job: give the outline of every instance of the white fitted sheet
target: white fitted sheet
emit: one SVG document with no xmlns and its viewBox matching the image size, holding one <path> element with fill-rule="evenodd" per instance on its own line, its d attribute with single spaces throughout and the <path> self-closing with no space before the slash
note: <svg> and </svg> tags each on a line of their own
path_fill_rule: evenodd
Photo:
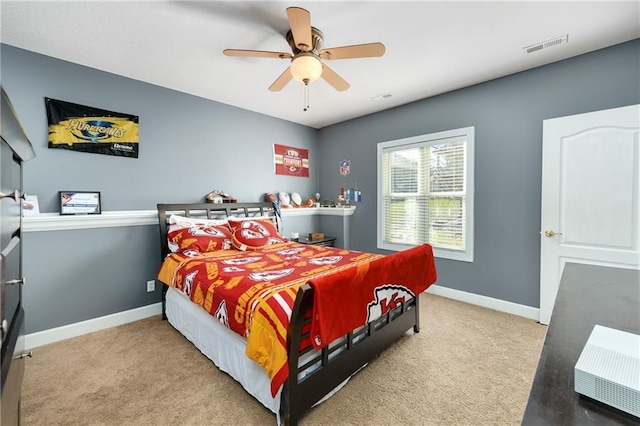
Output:
<svg viewBox="0 0 640 426">
<path fill-rule="evenodd" d="M 246 340 L 217 321 L 203 309 L 190 301 L 186 295 L 170 286 L 166 295 L 166 314 L 170 324 L 186 337 L 190 341 L 222 371 L 226 372 L 243 386 L 245 390 L 275 414 L 279 414 L 281 387 L 275 398 L 271 397 L 269 377 L 262 367 L 245 355 Z"/>
</svg>

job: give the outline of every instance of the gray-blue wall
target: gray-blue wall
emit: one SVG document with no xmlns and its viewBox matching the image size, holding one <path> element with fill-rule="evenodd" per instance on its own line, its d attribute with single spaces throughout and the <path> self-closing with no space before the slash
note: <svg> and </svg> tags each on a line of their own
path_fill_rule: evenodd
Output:
<svg viewBox="0 0 640 426">
<path fill-rule="evenodd" d="M 539 308 L 540 229 L 542 138 L 543 119 L 564 116 L 640 103 L 640 39 L 623 44 L 413 103 L 328 127 L 319 130 L 320 193 L 336 194 L 343 181 L 356 182 L 363 191 L 363 201 L 351 219 L 351 246 L 359 250 L 385 253 L 376 247 L 376 165 L 377 143 L 407 137 L 475 125 L 475 258 L 473 263 L 437 259 L 438 285 Z M 351 173 L 344 179 L 339 173 L 339 162 L 344 159 L 351 159 Z"/>
<path fill-rule="evenodd" d="M 325 197 L 334 199 L 343 181 L 357 182 L 364 199 L 350 220 L 351 249 L 380 252 L 376 246 L 376 144 L 383 141 L 468 126 L 476 126 L 475 191 L 475 262 L 469 263 L 437 259 L 439 285 L 535 307 L 539 307 L 539 245 L 542 121 L 549 118 L 640 103 L 640 40 L 635 41 L 317 130 L 7 46 L 1 45 L 2 86 L 7 90 L 39 157 L 24 165 L 25 190 L 39 197 L 42 211 L 57 212 L 56 193 L 63 189 L 102 191 L 104 210 L 153 210 L 157 202 L 198 202 L 211 189 L 222 189 L 245 201 L 257 201 L 265 191 L 297 191 L 305 197 L 319 190 Z M 25 288 L 26 332 L 30 333 L 157 302 L 160 294 L 143 292 L 145 281 L 155 276 L 159 263 L 158 233 L 153 225 L 112 229 L 34 232 L 25 234 L 24 265 L 29 284 Z M 139 160 L 47 149 L 44 96 L 139 116 L 141 144 Z M 274 176 L 270 153 L 274 142 L 310 149 L 311 177 L 307 179 Z M 351 159 L 351 174 L 345 179 L 339 173 L 339 161 Z M 331 218 L 323 218 L 318 223 L 337 230 Z"/>
<path fill-rule="evenodd" d="M 38 156 L 24 167 L 24 185 L 26 193 L 38 196 L 41 212 L 58 212 L 57 195 L 60 190 L 102 191 L 103 211 L 155 209 L 157 202 L 197 202 L 214 189 L 224 190 L 242 201 L 260 201 L 263 193 L 277 191 L 299 192 L 304 198 L 316 193 L 318 178 L 317 133 L 315 129 L 130 79 L 22 50 L 3 44 L 0 51 L 2 84 L 11 100 Z M 139 116 L 140 139 L 139 158 L 135 159 L 48 148 L 45 97 Z M 275 176 L 273 162 L 273 143 L 309 149 L 310 163 L 310 178 Z"/>
<path fill-rule="evenodd" d="M 156 285 L 155 292 L 146 292 L 146 281 L 154 279 L 160 266 L 159 230 L 157 226 L 145 225 L 106 228 L 35 232 L 24 233 L 23 261 L 24 275 L 28 278 L 23 288 L 23 297 L 25 312 L 25 330 L 27 334 L 57 327 L 157 303 L 161 300 L 160 285 Z"/>
<path fill-rule="evenodd" d="M 215 189 L 223 190 L 243 201 L 261 201 L 264 192 L 299 192 L 305 198 L 317 192 L 318 172 L 317 133 L 315 129 L 26 51 L 2 44 L 0 48 L 2 83 L 34 147 L 36 158 L 24 164 L 24 188 L 27 194 L 38 196 L 41 212 L 58 212 L 57 193 L 61 190 L 101 191 L 103 211 L 154 210 L 159 202 L 203 202 L 205 194 Z M 158 226 L 135 226 L 131 227 L 35 232 L 24 233 L 23 269 L 29 285 L 24 285 L 25 333 L 31 333 L 152 304 L 160 301 L 159 285 L 154 293 L 146 293 L 146 281 L 155 278 L 160 262 Z M 82 153 L 48 148 L 45 97 L 140 116 L 140 151 L 138 159 Z M 301 178 L 274 175 L 273 143 L 309 149 L 310 178 Z M 296 230 L 302 233 L 314 231 L 318 220 L 310 217 L 294 217 L 285 222 L 285 235 Z"/>
</svg>

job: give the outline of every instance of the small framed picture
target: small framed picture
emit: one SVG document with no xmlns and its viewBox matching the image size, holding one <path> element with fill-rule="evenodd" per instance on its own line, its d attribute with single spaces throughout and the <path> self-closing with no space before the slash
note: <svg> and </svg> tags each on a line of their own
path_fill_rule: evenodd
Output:
<svg viewBox="0 0 640 426">
<path fill-rule="evenodd" d="M 101 203 L 100 192 L 74 191 L 59 191 L 60 215 L 74 215 L 97 214 L 101 214 Z"/>
</svg>

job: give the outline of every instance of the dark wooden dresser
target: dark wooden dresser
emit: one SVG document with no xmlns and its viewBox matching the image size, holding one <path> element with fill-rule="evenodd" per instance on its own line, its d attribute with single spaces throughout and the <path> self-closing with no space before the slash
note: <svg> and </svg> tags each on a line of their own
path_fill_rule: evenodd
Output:
<svg viewBox="0 0 640 426">
<path fill-rule="evenodd" d="M 595 324 L 640 335 L 640 271 L 600 266 L 567 263 L 564 268 L 550 322 L 528 402 L 521 426 L 572 426 L 639 425 L 637 418 L 592 400 L 581 397 L 574 389 L 574 368 Z"/>
<path fill-rule="evenodd" d="M 24 372 L 24 313 L 22 305 L 22 285 L 26 284 L 22 271 L 22 201 L 24 196 L 22 182 L 22 163 L 36 156 L 33 149 L 3 88 L 2 87 L 0 110 L 1 117 L 0 176 L 0 243 L 1 265 L 1 333 L 2 337 L 1 356 L 1 426 L 20 424 L 20 411 L 21 389 Z"/>
</svg>

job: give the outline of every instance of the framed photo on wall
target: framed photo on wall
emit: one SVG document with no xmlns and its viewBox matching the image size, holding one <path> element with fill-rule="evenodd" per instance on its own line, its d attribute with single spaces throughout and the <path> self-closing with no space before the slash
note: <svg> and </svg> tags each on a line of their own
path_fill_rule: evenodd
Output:
<svg viewBox="0 0 640 426">
<path fill-rule="evenodd" d="M 101 214 L 101 201 L 100 192 L 76 191 L 59 191 L 59 195 L 60 215 L 74 215 L 97 214 Z"/>
</svg>

